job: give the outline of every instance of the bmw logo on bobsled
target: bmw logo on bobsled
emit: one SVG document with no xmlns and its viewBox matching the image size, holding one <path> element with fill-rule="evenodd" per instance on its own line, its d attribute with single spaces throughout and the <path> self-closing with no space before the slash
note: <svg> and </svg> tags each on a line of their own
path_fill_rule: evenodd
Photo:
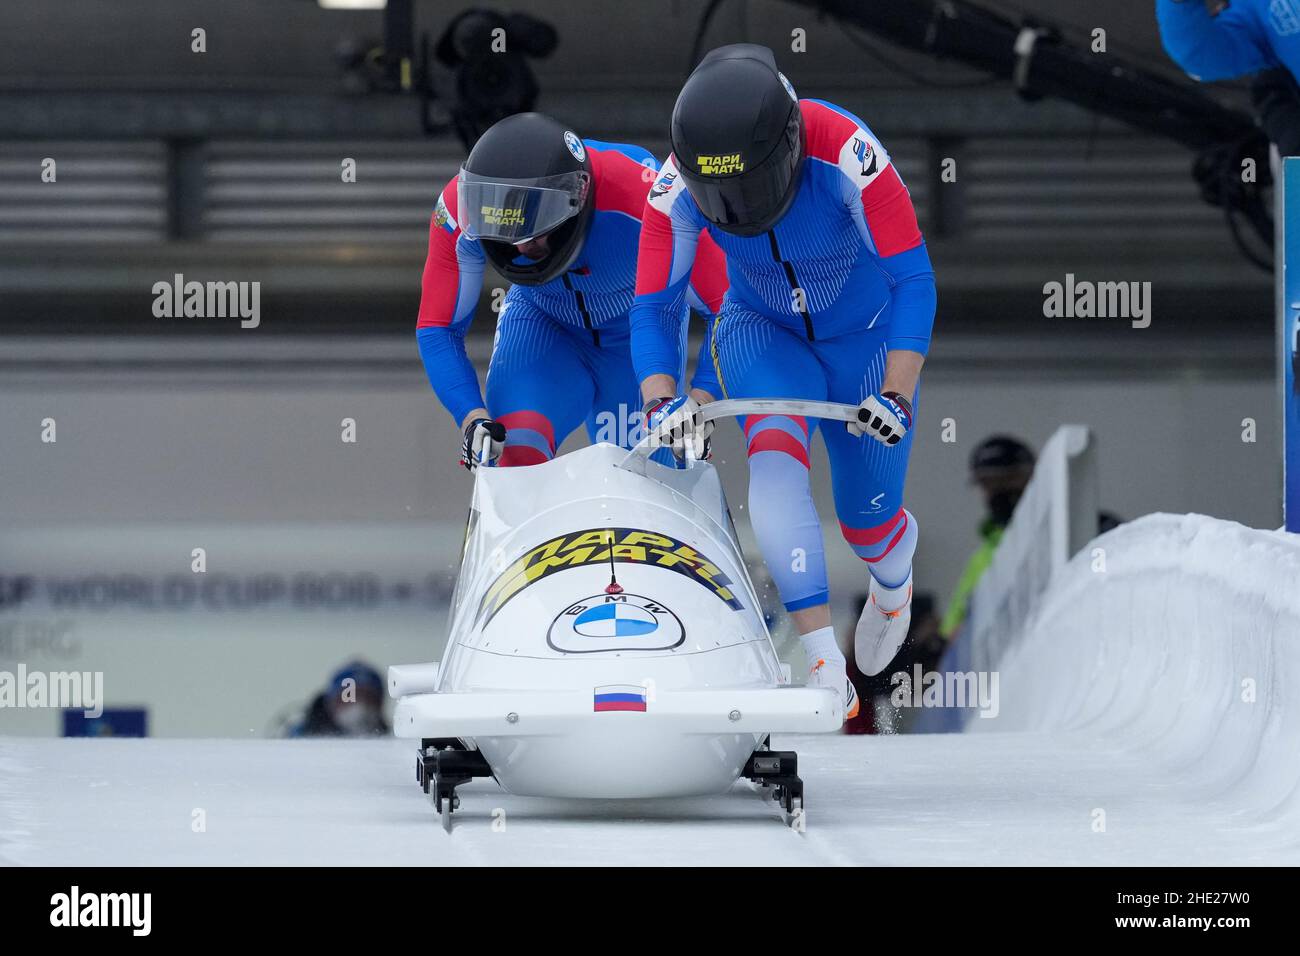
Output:
<svg viewBox="0 0 1300 956">
<path fill-rule="evenodd" d="M 459 800 L 455 788 L 476 776 L 492 776 L 508 793 L 549 797 L 645 798 L 720 793 L 744 776 L 770 787 L 789 814 L 803 806 L 794 753 L 768 750 L 770 733 L 835 732 L 844 722 L 840 699 L 827 689 L 788 686 L 746 569 L 717 473 L 707 461 L 672 469 L 649 459 L 647 440 L 631 452 L 604 443 L 526 468 L 477 468 L 469 527 L 441 662 L 390 667 L 395 735 L 420 740 L 416 776 L 448 825 Z M 803 414 L 850 415 L 854 409 L 826 404 L 753 401 L 714 402 L 711 415 L 742 414 L 798 403 Z"/>
<path fill-rule="evenodd" d="M 667 650 L 681 645 L 685 639 L 685 631 L 679 618 L 662 603 L 637 595 L 622 593 L 601 593 L 583 599 L 561 612 L 552 623 L 548 635 L 548 646 L 569 653 L 603 653 L 633 650 Z"/>
</svg>

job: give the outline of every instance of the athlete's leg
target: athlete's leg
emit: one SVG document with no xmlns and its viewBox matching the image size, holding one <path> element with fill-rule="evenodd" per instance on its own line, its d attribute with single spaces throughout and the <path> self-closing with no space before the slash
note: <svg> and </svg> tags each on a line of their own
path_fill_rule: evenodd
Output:
<svg viewBox="0 0 1300 956">
<path fill-rule="evenodd" d="M 642 434 L 639 388 L 631 358 L 630 337 L 626 329 L 602 329 L 599 346 L 593 344 L 583 350 L 583 356 L 595 385 L 594 399 L 586 418 L 587 431 L 592 442 L 606 442 L 629 448 L 639 440 Z"/>
<path fill-rule="evenodd" d="M 800 634 L 810 668 L 809 683 L 829 687 L 842 697 L 847 718 L 857 714 L 856 694 L 844 675 L 845 663 L 830 623 L 828 587 L 821 527 L 812 497 L 809 476 L 810 433 L 817 426 L 798 416 L 758 415 L 742 419 L 750 466 L 749 505 L 751 523 L 761 551 L 784 604 Z M 823 371 L 806 338 L 756 314 L 727 304 L 716 328 L 714 340 L 720 378 L 727 398 L 794 398 L 824 401 L 828 390 Z"/>
<path fill-rule="evenodd" d="M 509 295 L 500 316 L 487 379 L 485 396 L 489 413 L 507 428 L 506 444 L 499 463 L 502 467 L 535 464 L 551 459 L 567 435 L 581 424 L 593 402 L 594 386 L 589 373 L 565 328 L 524 300 L 511 301 Z"/>
<path fill-rule="evenodd" d="M 793 613 L 827 604 L 828 594 L 821 527 L 812 498 L 809 477 L 810 424 L 805 418 L 780 415 L 753 415 L 739 421 L 746 439 L 750 467 L 749 496 L 750 519 L 760 548 L 787 611 Z M 821 366 L 803 337 L 760 316 L 736 307 L 726 306 L 714 337 L 721 379 L 727 398 L 791 398 L 825 400 L 827 387 Z"/>
<path fill-rule="evenodd" d="M 919 532 L 915 518 L 903 506 L 903 491 L 913 435 L 911 429 L 900 443 L 889 447 L 868 436 L 855 436 L 840 424 L 828 424 L 822 429 L 831 465 L 834 496 L 841 532 L 855 554 L 865 562 L 872 578 L 868 602 L 855 638 L 859 669 L 869 675 L 880 672 L 892 660 L 905 637 L 910 615 L 912 560 Z M 816 343 L 817 352 L 826 369 L 830 400 L 855 405 L 879 389 L 884 373 L 887 351 L 882 330 L 867 330 Z"/>
</svg>

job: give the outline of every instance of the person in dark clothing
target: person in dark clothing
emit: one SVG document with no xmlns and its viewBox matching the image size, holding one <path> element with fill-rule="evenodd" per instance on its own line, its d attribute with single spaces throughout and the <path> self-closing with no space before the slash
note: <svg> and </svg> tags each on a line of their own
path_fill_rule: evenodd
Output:
<svg viewBox="0 0 1300 956">
<path fill-rule="evenodd" d="M 981 442 L 972 452 L 970 462 L 971 481 L 980 487 L 987 511 L 979 530 L 981 543 L 968 562 L 943 616 L 939 630 L 945 640 L 951 639 L 965 619 L 971 593 L 990 563 L 1017 504 L 1032 476 L 1035 463 L 1035 453 L 1023 442 L 1008 435 L 993 435 Z"/>
<path fill-rule="evenodd" d="M 347 664 L 334 674 L 328 686 L 313 698 L 302 719 L 290 732 L 291 737 L 358 737 L 383 735 L 391 732 L 383 711 L 385 684 L 380 673 L 364 661 L 356 660 Z"/>
<path fill-rule="evenodd" d="M 1272 142 L 1276 144 L 1282 156 L 1300 156 L 1300 85 L 1292 74 L 1284 67 L 1260 72 L 1253 78 L 1251 86 L 1252 102 L 1259 116 L 1260 124 Z"/>
</svg>

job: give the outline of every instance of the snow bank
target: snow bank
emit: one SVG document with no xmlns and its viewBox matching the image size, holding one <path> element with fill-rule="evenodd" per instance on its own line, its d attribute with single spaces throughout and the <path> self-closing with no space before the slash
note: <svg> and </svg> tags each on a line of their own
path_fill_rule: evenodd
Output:
<svg viewBox="0 0 1300 956">
<path fill-rule="evenodd" d="M 1220 804 L 1239 825 L 1277 826 L 1279 842 L 1300 847 L 1300 536 L 1260 531 L 1204 516 L 1155 514 L 1133 522 L 1094 540 L 1057 572 L 1039 598 L 1022 632 L 1010 638 L 994 661 L 1000 680 L 1000 712 L 996 720 L 967 720 L 967 731 L 1078 732 L 1136 750 L 1170 769 L 1170 783 L 1189 796 Z"/>
</svg>

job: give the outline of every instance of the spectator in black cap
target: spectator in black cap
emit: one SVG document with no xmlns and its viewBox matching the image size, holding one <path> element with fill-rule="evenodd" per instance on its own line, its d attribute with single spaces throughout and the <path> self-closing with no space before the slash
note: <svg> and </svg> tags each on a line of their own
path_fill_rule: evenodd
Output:
<svg viewBox="0 0 1300 956">
<path fill-rule="evenodd" d="M 992 559 L 1017 504 L 1032 476 L 1035 463 L 1035 454 L 1025 443 L 1011 436 L 995 435 L 984 440 L 973 450 L 970 460 L 970 480 L 981 488 L 987 512 L 979 528 L 981 544 L 969 560 L 950 599 L 939 629 L 944 639 L 950 639 L 965 621 L 970 596 Z"/>
</svg>

